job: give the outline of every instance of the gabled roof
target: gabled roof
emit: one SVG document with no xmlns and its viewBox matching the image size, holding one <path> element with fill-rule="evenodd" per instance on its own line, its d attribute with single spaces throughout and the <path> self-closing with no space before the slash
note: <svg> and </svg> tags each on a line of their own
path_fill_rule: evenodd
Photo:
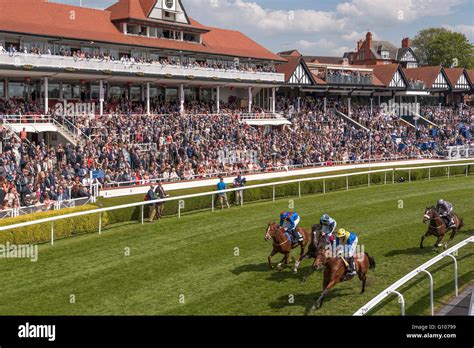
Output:
<svg viewBox="0 0 474 348">
<path fill-rule="evenodd" d="M 427 67 L 422 67 L 406 69 L 403 69 L 404 74 L 409 80 L 413 79 L 414 80 L 419 80 L 423 81 L 428 89 L 431 89 L 437 78 L 440 73 L 444 74 L 442 66 L 425 66 Z M 449 85 L 450 84 L 449 79 L 446 79 Z"/>
<path fill-rule="evenodd" d="M 405 75 L 403 74 L 403 70 L 401 69 L 399 64 L 388 64 L 384 65 L 376 65 L 372 66 L 373 71 L 375 76 L 384 86 L 388 87 L 397 71 L 401 73 L 402 77 L 405 81 L 405 85 L 407 83 Z"/>
<path fill-rule="evenodd" d="M 464 68 L 444 68 L 444 70 L 448 79 L 450 83 L 453 87 L 457 85 L 457 83 L 462 75 L 464 74 Z"/>
<path fill-rule="evenodd" d="M 294 50 L 285 51 L 277 53 L 278 55 L 283 56 L 291 56 L 296 57 L 301 56 L 301 54 L 298 50 L 294 49 Z"/>
<path fill-rule="evenodd" d="M 190 19 L 193 26 L 204 28 L 210 31 L 202 35 L 203 44 L 171 40 L 126 35 L 117 29 L 111 20 L 111 12 L 107 11 L 47 2 L 43 0 L 28 0 L 28 6 L 23 6 L 19 12 L 17 0 L 0 0 L 0 31 L 22 34 L 26 34 L 85 41 L 91 41 L 159 49 L 180 50 L 184 52 L 193 52 L 207 54 L 222 55 L 234 57 L 260 59 L 279 61 L 285 61 L 285 59 L 269 51 L 240 32 L 215 28 L 206 27 L 197 22 Z M 132 5 L 134 13 L 143 13 L 143 7 Z M 150 4 L 148 0 L 142 0 L 141 4 Z M 72 12 L 74 16 L 74 20 L 69 19 Z"/>
<path fill-rule="evenodd" d="M 316 84 L 314 76 L 310 70 L 307 66 L 302 56 L 286 56 L 287 63 L 279 64 L 276 68 L 277 72 L 285 75 L 285 82 L 289 81 L 299 66 L 302 65 L 305 72 L 308 76 L 312 84 Z"/>
<path fill-rule="evenodd" d="M 372 45 L 371 50 L 374 56 L 378 59 L 385 59 L 378 53 L 383 50 L 390 52 L 389 53 L 389 59 L 391 59 L 396 60 L 398 52 L 398 48 L 391 43 L 387 41 L 372 41 Z"/>
</svg>

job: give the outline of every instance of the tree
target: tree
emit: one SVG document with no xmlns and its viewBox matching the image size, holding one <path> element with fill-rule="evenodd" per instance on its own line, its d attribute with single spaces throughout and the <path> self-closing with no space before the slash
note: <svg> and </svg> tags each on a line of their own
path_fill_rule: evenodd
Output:
<svg viewBox="0 0 474 348">
<path fill-rule="evenodd" d="M 459 67 L 470 68 L 474 67 L 474 45 L 468 40 L 464 34 L 453 32 L 444 28 L 430 28 L 420 31 L 413 41 L 413 46 L 415 53 L 420 60 L 421 65 L 441 65 L 444 67 Z"/>
</svg>

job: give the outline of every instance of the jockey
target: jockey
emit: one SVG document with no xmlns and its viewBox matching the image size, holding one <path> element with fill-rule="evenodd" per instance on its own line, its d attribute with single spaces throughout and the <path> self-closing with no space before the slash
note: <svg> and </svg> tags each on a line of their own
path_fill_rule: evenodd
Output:
<svg viewBox="0 0 474 348">
<path fill-rule="evenodd" d="M 297 240 L 300 244 L 304 240 L 302 235 L 297 231 L 296 230 L 297 226 L 300 221 L 300 218 L 297 212 L 282 212 L 280 215 L 280 227 L 281 227 L 285 228 L 288 233 L 293 236 L 294 240 Z"/>
<path fill-rule="evenodd" d="M 437 201 L 437 210 L 442 217 L 446 219 L 449 223 L 447 228 L 454 228 L 455 226 L 454 218 L 453 213 L 453 205 L 450 203 L 441 199 Z"/>
<path fill-rule="evenodd" d="M 335 239 L 334 234 L 337 224 L 337 222 L 327 214 L 325 214 L 321 217 L 320 222 L 320 224 L 322 227 L 321 231 L 327 242 L 333 243 Z"/>
<path fill-rule="evenodd" d="M 358 237 L 355 233 L 347 231 L 341 228 L 337 232 L 336 247 L 340 245 L 343 247 L 344 255 L 345 259 L 348 261 L 349 265 L 346 276 L 352 276 L 356 274 L 354 259 L 354 255 L 358 241 Z"/>
</svg>

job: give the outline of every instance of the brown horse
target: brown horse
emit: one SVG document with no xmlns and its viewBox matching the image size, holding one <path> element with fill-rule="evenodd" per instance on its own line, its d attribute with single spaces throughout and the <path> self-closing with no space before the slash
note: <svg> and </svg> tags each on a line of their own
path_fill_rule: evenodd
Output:
<svg viewBox="0 0 474 348">
<path fill-rule="evenodd" d="M 446 249 L 448 245 L 453 239 L 458 230 L 464 226 L 463 219 L 454 214 L 455 227 L 451 228 L 448 228 L 443 218 L 439 213 L 436 207 L 432 206 L 426 208 L 425 213 L 423 219 L 423 223 L 427 223 L 429 221 L 428 229 L 426 233 L 422 236 L 420 244 L 420 248 L 423 249 L 423 243 L 425 238 L 431 235 L 436 236 L 437 240 L 434 246 L 434 248 L 443 246 L 441 242 L 447 232 L 451 229 L 450 239 L 444 245 Z"/>
<path fill-rule="evenodd" d="M 320 296 L 310 310 L 321 307 L 324 299 L 330 289 L 334 287 L 337 283 L 353 279 L 350 277 L 346 277 L 346 262 L 341 256 L 333 256 L 330 244 L 323 238 L 319 238 L 317 244 L 317 255 L 309 273 L 303 278 L 303 282 L 316 270 L 317 270 L 324 266 L 323 290 Z M 363 253 L 354 254 L 355 268 L 357 274 L 362 284 L 361 294 L 364 293 L 367 277 L 368 268 L 369 269 L 375 268 L 375 259 L 365 252 Z"/>
<path fill-rule="evenodd" d="M 272 251 L 268 257 L 268 263 L 271 269 L 273 268 L 271 261 L 272 258 L 275 254 L 280 253 L 285 254 L 282 260 L 277 266 L 279 269 L 283 264 L 288 265 L 289 261 L 289 257 L 291 250 L 299 246 L 301 247 L 300 257 L 295 263 L 294 270 L 293 268 L 294 273 L 297 273 L 300 264 L 303 259 L 305 249 L 309 239 L 308 233 L 305 229 L 298 227 L 297 230 L 303 237 L 303 243 L 295 243 L 291 244 L 289 239 L 284 228 L 280 227 L 277 223 L 273 222 L 269 222 L 266 230 L 265 237 L 264 237 L 266 241 L 273 239 L 273 247 Z"/>
</svg>

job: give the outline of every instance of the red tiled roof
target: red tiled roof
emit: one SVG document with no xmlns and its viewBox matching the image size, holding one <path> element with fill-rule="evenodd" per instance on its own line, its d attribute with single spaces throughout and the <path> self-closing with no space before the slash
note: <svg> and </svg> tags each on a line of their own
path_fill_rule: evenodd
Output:
<svg viewBox="0 0 474 348">
<path fill-rule="evenodd" d="M 295 56 L 291 55 L 293 56 L 287 56 L 286 58 L 287 62 L 279 65 L 276 68 L 277 72 L 279 73 L 283 73 L 285 76 L 285 82 L 287 82 L 291 77 L 298 66 L 302 60 L 302 56 Z"/>
<path fill-rule="evenodd" d="M 403 70 L 407 79 L 420 80 L 424 82 L 427 88 L 431 88 L 440 72 L 441 72 L 441 66 L 426 66 L 428 67 L 423 67 L 404 69 Z"/>
<path fill-rule="evenodd" d="M 456 85 L 459 80 L 461 76 L 464 72 L 464 68 L 444 68 L 444 70 L 449 81 L 453 87 L 456 86 Z"/>
<path fill-rule="evenodd" d="M 398 69 L 399 68 L 399 64 L 388 64 L 386 65 L 375 65 L 370 67 L 374 70 L 373 71 L 374 75 L 380 83 L 384 86 L 389 86 L 390 82 L 392 81 L 393 77 Z"/>
<path fill-rule="evenodd" d="M 279 61 L 285 60 L 261 46 L 240 32 L 214 28 L 208 28 L 195 21 L 190 19 L 191 25 L 209 30 L 211 31 L 202 35 L 203 44 L 192 43 L 179 41 L 125 35 L 119 31 L 111 21 L 111 12 L 107 11 L 47 2 L 43 0 L 29 0 L 28 6 L 22 6 L 19 12 L 18 0 L 0 0 L 0 31 L 55 37 L 87 41 L 105 42 L 133 46 L 142 46 L 150 48 L 178 50 L 200 53 Z M 135 13 L 143 13 L 143 7 L 132 6 Z M 142 5 L 152 2 L 142 0 Z M 120 11 L 124 11 L 123 7 Z"/>
</svg>

